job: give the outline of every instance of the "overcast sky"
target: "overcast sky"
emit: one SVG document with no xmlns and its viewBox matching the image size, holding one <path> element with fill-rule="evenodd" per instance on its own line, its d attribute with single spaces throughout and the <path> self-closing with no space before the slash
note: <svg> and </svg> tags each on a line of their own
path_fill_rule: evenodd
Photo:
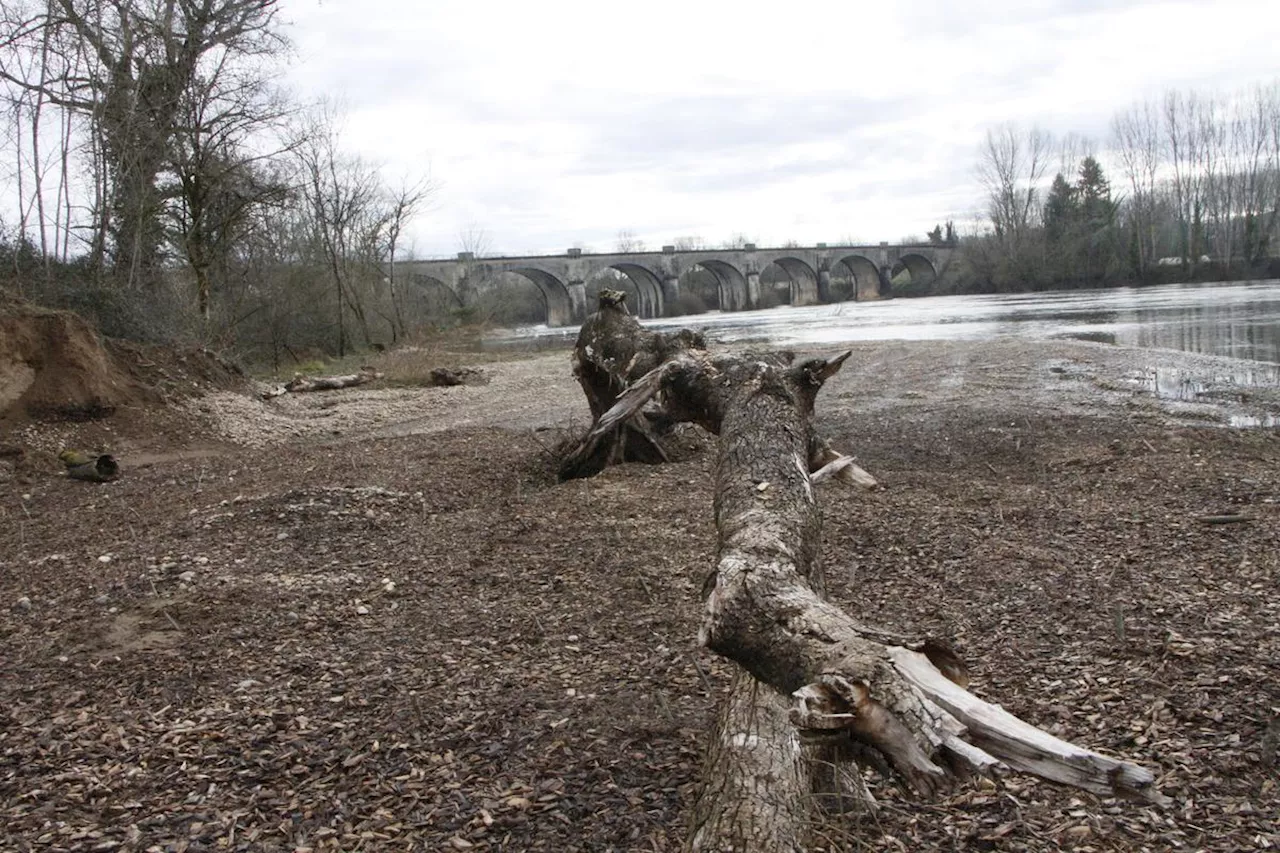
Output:
<svg viewBox="0 0 1280 853">
<path fill-rule="evenodd" d="M 1226 92 L 1280 77 L 1280 0 L 1201 0 L 1181 3 L 1080 0 L 929 2 L 651 0 L 625 4 L 600 0 L 289 0 L 284 8 L 297 49 L 291 82 L 305 95 L 328 94 L 346 104 L 345 145 L 381 166 L 390 183 L 429 173 L 438 189 L 410 237 L 419 256 L 452 255 L 468 232 L 484 231 L 490 252 L 560 252 L 573 245 L 612 251 L 622 230 L 655 247 L 694 234 L 715 245 L 740 233 L 763 244 L 852 240 L 871 243 L 922 234 L 946 218 L 964 219 L 981 205 L 972 173 L 983 134 L 1003 121 L 1089 135 L 1105 145 L 1110 118 L 1118 109 L 1171 88 Z"/>
</svg>

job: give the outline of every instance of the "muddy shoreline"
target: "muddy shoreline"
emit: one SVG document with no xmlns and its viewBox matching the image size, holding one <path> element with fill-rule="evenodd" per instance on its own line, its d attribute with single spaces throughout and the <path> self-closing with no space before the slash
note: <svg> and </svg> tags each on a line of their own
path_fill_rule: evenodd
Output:
<svg viewBox="0 0 1280 853">
<path fill-rule="evenodd" d="M 590 481 L 555 484 L 550 452 L 559 438 L 587 424 L 587 410 L 562 352 L 481 364 L 489 383 L 455 388 L 371 388 L 263 400 L 217 391 L 165 411 L 134 410 L 102 425 L 26 425 L 8 437 L 42 453 L 73 441 L 109 438 L 127 476 L 100 488 L 42 472 L 0 483 L 0 844 L 5 849 L 678 850 L 709 720 L 726 683 L 726 666 L 695 646 L 699 593 L 715 548 L 710 499 L 714 443 L 692 428 L 681 435 L 681 460 L 663 467 L 623 466 Z M 878 493 L 822 488 L 826 569 L 834 598 L 870 621 L 952 639 L 973 668 L 977 693 L 1063 736 L 1155 768 L 1175 807 L 1164 811 L 1090 797 L 1019 777 L 962 788 L 938 803 L 918 803 L 885 779 L 872 784 L 884 807 L 878 816 L 833 820 L 819 830 L 845 848 L 1038 850 L 1255 849 L 1278 845 L 1280 701 L 1280 440 L 1275 429 L 1226 429 L 1235 415 L 1280 415 L 1275 383 L 1204 385 L 1201 377 L 1234 376 L 1240 362 L 1082 343 L 863 343 L 818 400 L 819 426 L 886 485 Z M 1162 392 L 1161 377 L 1196 376 L 1190 396 Z M 1247 518 L 1230 526 L 1203 523 L 1213 513 Z"/>
</svg>

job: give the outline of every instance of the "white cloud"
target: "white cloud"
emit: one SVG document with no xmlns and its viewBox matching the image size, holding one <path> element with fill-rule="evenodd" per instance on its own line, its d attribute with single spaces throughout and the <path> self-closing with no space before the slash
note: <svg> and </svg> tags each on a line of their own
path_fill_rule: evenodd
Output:
<svg viewBox="0 0 1280 853">
<path fill-rule="evenodd" d="M 502 252 L 555 251 L 577 243 L 608 249 L 619 230 L 629 230 L 655 245 L 689 233 L 715 241 L 739 232 L 767 240 L 894 240 L 979 206 L 971 171 L 984 130 L 1005 120 L 1103 137 L 1114 111 L 1171 87 L 1228 89 L 1276 77 L 1273 53 L 1280 31 L 1272 0 L 1204 0 L 1200 2 L 1112 2 L 1108 0 L 864 4 L 794 0 L 790 3 L 657 1 L 627 5 L 561 0 L 530 4 L 490 0 L 328 0 L 320 4 L 295 2 L 285 10 L 294 16 L 298 59 L 291 79 L 304 93 L 338 95 L 348 104 L 348 143 L 398 176 L 429 170 L 441 187 L 432 210 L 411 235 L 420 253 L 452 254 L 462 231 L 480 225 Z"/>
</svg>

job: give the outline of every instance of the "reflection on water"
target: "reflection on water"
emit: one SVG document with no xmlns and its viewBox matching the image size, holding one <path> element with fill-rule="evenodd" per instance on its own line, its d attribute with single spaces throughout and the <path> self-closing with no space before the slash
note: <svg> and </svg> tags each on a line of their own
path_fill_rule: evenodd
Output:
<svg viewBox="0 0 1280 853">
<path fill-rule="evenodd" d="M 1280 427 L 1280 416 L 1268 414 L 1260 416 L 1248 415 L 1232 415 L 1228 417 L 1228 422 L 1231 427 L 1241 429 L 1251 429 Z"/>
<path fill-rule="evenodd" d="M 1156 368 L 1149 371 L 1145 383 L 1149 391 L 1164 399 L 1188 402 L 1197 402 L 1207 398 L 1230 399 L 1239 402 L 1248 402 L 1248 388 L 1274 387 L 1280 383 L 1280 366 L 1252 365 L 1246 362 L 1236 369 L 1224 368 L 1193 372 L 1184 369 Z"/>
</svg>

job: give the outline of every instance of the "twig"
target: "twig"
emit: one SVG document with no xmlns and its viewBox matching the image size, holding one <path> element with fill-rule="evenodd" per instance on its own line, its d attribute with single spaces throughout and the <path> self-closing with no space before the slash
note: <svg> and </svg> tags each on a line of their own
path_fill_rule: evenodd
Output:
<svg viewBox="0 0 1280 853">
<path fill-rule="evenodd" d="M 686 654 L 703 682 L 709 694 L 714 694 L 714 687 L 709 677 L 695 656 L 687 653 Z"/>
<path fill-rule="evenodd" d="M 1230 514 L 1206 515 L 1197 517 L 1197 521 L 1211 525 L 1220 525 L 1252 522 L 1255 518 L 1240 513 Z"/>
</svg>

